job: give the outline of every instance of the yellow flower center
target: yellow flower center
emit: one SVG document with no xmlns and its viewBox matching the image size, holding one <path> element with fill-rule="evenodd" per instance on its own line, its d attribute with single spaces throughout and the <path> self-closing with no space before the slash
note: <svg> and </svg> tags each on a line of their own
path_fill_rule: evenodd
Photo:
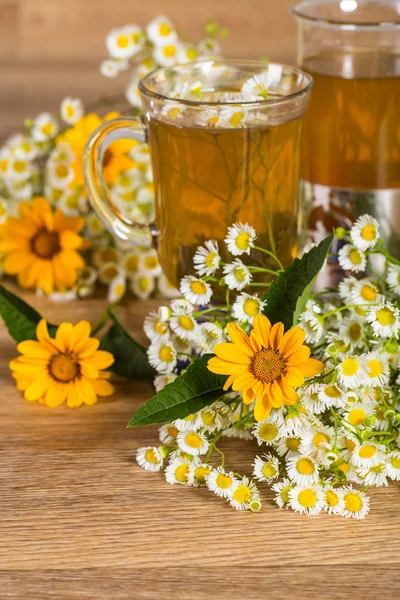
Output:
<svg viewBox="0 0 400 600">
<path fill-rule="evenodd" d="M 235 500 L 240 503 L 244 503 L 248 502 L 251 496 L 251 491 L 249 487 L 245 485 L 239 485 L 234 492 L 233 495 L 234 500 Z"/>
<path fill-rule="evenodd" d="M 360 338 L 362 330 L 361 325 L 358 323 L 352 323 L 349 328 L 349 335 L 351 339 L 356 341 L 357 340 Z"/>
<path fill-rule="evenodd" d="M 216 420 L 216 418 L 215 413 L 208 411 L 204 411 L 203 413 L 202 411 L 201 418 L 202 420 L 205 425 L 214 425 Z"/>
<path fill-rule="evenodd" d="M 338 465 L 338 470 L 339 470 L 346 474 L 349 470 L 350 466 L 348 463 L 343 462 L 342 464 Z"/>
<path fill-rule="evenodd" d="M 270 441 L 274 439 L 278 434 L 278 429 L 276 425 L 272 423 L 266 423 L 262 425 L 261 424 L 259 431 L 259 435 L 262 439 L 266 441 Z"/>
<path fill-rule="evenodd" d="M 117 39 L 117 46 L 120 48 L 127 48 L 129 45 L 129 39 L 127 35 L 119 35 Z"/>
<path fill-rule="evenodd" d="M 55 172 L 56 174 L 59 179 L 63 179 L 67 177 L 69 173 L 69 169 L 67 165 L 60 164 L 56 166 Z"/>
<path fill-rule="evenodd" d="M 358 372 L 359 368 L 359 364 L 356 358 L 347 358 L 343 361 L 342 366 L 342 371 L 344 375 L 349 377 L 352 376 Z"/>
<path fill-rule="evenodd" d="M 276 475 L 277 471 L 276 465 L 273 462 L 269 461 L 263 465 L 262 470 L 263 475 L 267 478 L 273 477 Z"/>
<path fill-rule="evenodd" d="M 181 110 L 180 107 L 173 107 L 175 108 L 170 108 L 167 113 L 168 118 L 174 118 L 178 116 Z"/>
<path fill-rule="evenodd" d="M 206 293 L 207 289 L 205 283 L 197 280 L 191 282 L 190 287 L 194 294 L 198 295 L 202 295 Z"/>
<path fill-rule="evenodd" d="M 230 117 L 229 121 L 232 126 L 235 127 L 239 126 L 242 121 L 244 117 L 244 113 L 242 112 L 236 112 Z"/>
<path fill-rule="evenodd" d="M 302 491 L 298 494 L 298 501 L 300 505 L 306 508 L 312 507 L 316 504 L 317 498 L 316 493 L 312 490 L 307 489 Z"/>
<path fill-rule="evenodd" d="M 144 259 L 144 264 L 147 269 L 153 269 L 157 268 L 158 264 L 158 260 L 157 257 L 153 256 L 149 256 Z"/>
<path fill-rule="evenodd" d="M 374 225 L 370 224 L 368 224 L 362 229 L 361 233 L 361 237 L 366 241 L 373 241 L 376 237 L 376 229 Z"/>
<path fill-rule="evenodd" d="M 243 305 L 243 309 L 246 315 L 253 317 L 259 313 L 259 303 L 257 300 L 253 299 L 246 299 Z"/>
<path fill-rule="evenodd" d="M 357 408 L 352 410 L 349 414 L 348 419 L 351 424 L 355 426 L 359 425 L 363 422 L 366 417 L 366 414 L 364 410 L 360 408 Z"/>
<path fill-rule="evenodd" d="M 165 45 L 163 52 L 165 57 L 170 58 L 174 57 L 176 54 L 176 47 L 173 45 L 167 45 L 166 47 Z"/>
<path fill-rule="evenodd" d="M 263 349 L 257 353 L 255 355 L 252 359 L 250 365 L 250 370 L 257 379 L 266 383 L 271 383 L 279 379 L 285 371 L 285 363 L 278 350 L 270 348 L 266 349 Z"/>
<path fill-rule="evenodd" d="M 219 488 L 223 489 L 227 489 L 231 486 L 232 482 L 232 478 L 228 475 L 220 473 L 219 473 L 216 478 L 216 484 Z"/>
<path fill-rule="evenodd" d="M 214 252 L 210 252 L 205 259 L 205 265 L 209 268 L 215 267 L 214 266 L 215 260 L 217 256 L 218 255 Z"/>
<path fill-rule="evenodd" d="M 191 47 L 186 50 L 186 54 L 187 58 L 191 61 L 196 60 L 196 59 L 198 56 L 198 52 L 195 48 Z"/>
<path fill-rule="evenodd" d="M 119 283 L 114 289 L 114 297 L 119 298 L 123 294 L 125 289 L 125 285 L 121 283 Z"/>
<path fill-rule="evenodd" d="M 358 250 L 356 249 L 352 249 L 349 255 L 350 260 L 353 264 L 357 265 L 361 264 L 362 260 L 362 256 Z"/>
<path fill-rule="evenodd" d="M 168 363 L 173 361 L 174 359 L 174 354 L 170 346 L 163 346 L 160 350 L 159 356 L 162 361 Z"/>
<path fill-rule="evenodd" d="M 250 241 L 250 237 L 249 233 L 245 232 L 241 232 L 237 237 L 236 240 L 236 245 L 240 250 L 244 251 L 248 249 L 249 247 Z"/>
<path fill-rule="evenodd" d="M 186 444 L 192 448 L 197 449 L 198 449 L 203 445 L 203 441 L 200 436 L 195 433 L 190 433 L 186 435 L 185 440 Z"/>
<path fill-rule="evenodd" d="M 193 330 L 195 326 L 193 319 L 187 316 L 183 315 L 183 316 L 178 317 L 178 323 L 180 327 L 186 331 L 193 331 Z"/>
<path fill-rule="evenodd" d="M 139 259 L 138 256 L 134 255 L 128 258 L 125 264 L 126 268 L 129 272 L 133 273 L 137 272 Z"/>
<path fill-rule="evenodd" d="M 26 165 L 25 161 L 20 160 L 16 160 L 13 164 L 13 168 L 17 173 L 21 173 L 25 171 L 26 169 Z"/>
<path fill-rule="evenodd" d="M 111 265 L 107 267 L 102 271 L 104 277 L 110 280 L 114 279 L 118 274 L 119 273 L 118 269 L 115 265 Z"/>
<path fill-rule="evenodd" d="M 300 443 L 300 438 L 287 438 L 286 441 L 286 446 L 289 450 L 296 451 L 298 450 Z"/>
<path fill-rule="evenodd" d="M 234 271 L 234 274 L 236 278 L 239 282 L 241 282 L 245 281 L 246 277 L 246 271 L 241 267 L 236 267 Z"/>
<path fill-rule="evenodd" d="M 31 240 L 31 249 L 34 254 L 43 259 L 51 259 L 54 255 L 60 251 L 59 236 L 58 232 L 49 232 L 48 230 L 44 229 L 38 232 Z"/>
<path fill-rule="evenodd" d="M 361 497 L 357 494 L 350 492 L 344 496 L 345 506 L 345 508 L 351 512 L 357 512 L 361 509 L 363 504 L 362 501 Z"/>
<path fill-rule="evenodd" d="M 358 453 L 361 458 L 365 458 L 366 459 L 370 458 L 375 455 L 377 451 L 376 447 L 369 445 L 361 447 Z"/>
<path fill-rule="evenodd" d="M 168 23 L 161 23 L 159 27 L 159 34 L 164 37 L 168 37 L 169 36 L 171 32 L 171 28 Z"/>
<path fill-rule="evenodd" d="M 369 302 L 374 302 L 376 299 L 377 295 L 377 291 L 372 287 L 368 285 L 364 285 L 361 289 L 360 294 L 363 299 Z"/>
<path fill-rule="evenodd" d="M 4 172 L 6 172 L 8 168 L 8 160 L 6 159 L 2 159 L 0 162 L 0 170 Z"/>
<path fill-rule="evenodd" d="M 285 504 L 289 503 L 290 500 L 289 493 L 291 489 L 291 486 L 286 486 L 285 489 L 284 487 L 280 493 L 281 498 Z"/>
<path fill-rule="evenodd" d="M 379 360 L 373 359 L 368 362 L 368 366 L 370 370 L 368 374 L 369 378 L 374 378 L 379 376 L 381 375 L 383 371 L 382 365 Z"/>
<path fill-rule="evenodd" d="M 175 476 L 177 480 L 178 481 L 182 483 L 186 482 L 188 478 L 189 470 L 189 465 L 185 464 L 180 464 L 182 465 L 178 466 L 175 472 Z"/>
<path fill-rule="evenodd" d="M 106 263 L 109 262 L 114 262 L 117 258 L 116 254 L 115 253 L 112 249 L 106 249 L 102 251 L 101 256 L 102 262 Z"/>
<path fill-rule="evenodd" d="M 390 462 L 393 467 L 397 469 L 400 469 L 400 458 L 395 456 L 391 458 Z"/>
<path fill-rule="evenodd" d="M 331 398 L 338 398 L 342 395 L 340 390 L 335 386 L 327 386 L 324 391 L 327 396 Z"/>
<path fill-rule="evenodd" d="M 66 110 L 66 114 L 68 118 L 72 118 L 74 114 L 75 111 L 72 105 L 67 105 Z"/>
<path fill-rule="evenodd" d="M 159 320 L 158 319 L 155 323 L 154 327 L 155 331 L 161 335 L 163 335 L 167 333 L 168 329 L 168 325 L 165 323 Z"/>
<path fill-rule="evenodd" d="M 370 471 L 375 473 L 379 473 L 383 472 L 384 468 L 385 468 L 385 464 L 383 463 L 381 463 L 377 465 L 372 467 L 370 470 Z"/>
<path fill-rule="evenodd" d="M 42 133 L 46 136 L 49 137 L 51 136 L 54 130 L 54 127 L 52 123 L 45 123 L 41 128 Z"/>
<path fill-rule="evenodd" d="M 140 290 L 145 291 L 147 291 L 150 285 L 150 281 L 149 278 L 145 277 L 141 277 L 138 283 L 139 283 L 139 286 Z"/>
<path fill-rule="evenodd" d="M 159 462 L 159 460 L 156 454 L 153 449 L 148 449 L 145 454 L 145 457 L 147 461 L 154 464 L 158 464 Z"/>
<path fill-rule="evenodd" d="M 326 434 L 321 432 L 319 432 L 315 434 L 313 438 L 313 444 L 315 447 L 316 448 L 320 448 L 323 443 L 329 442 L 330 437 Z"/>
<path fill-rule="evenodd" d="M 378 321 L 381 325 L 387 326 L 391 326 L 395 323 L 396 319 L 395 314 L 389 308 L 385 307 L 380 309 L 376 312 L 376 317 Z"/>
<path fill-rule="evenodd" d="M 333 491 L 332 490 L 328 490 L 326 493 L 326 503 L 329 507 L 333 507 L 337 506 L 339 502 L 339 498 L 337 494 Z"/>
<path fill-rule="evenodd" d="M 209 475 L 211 471 L 211 467 L 208 467 L 200 466 L 195 469 L 194 473 L 194 477 L 198 482 L 203 483 L 208 475 Z"/>
<path fill-rule="evenodd" d="M 218 123 L 219 119 L 219 117 L 218 115 L 214 115 L 208 119 L 208 122 L 209 126 L 214 126 Z"/>
<path fill-rule="evenodd" d="M 314 473 L 315 468 L 313 463 L 310 459 L 306 458 L 302 458 L 297 461 L 296 466 L 298 472 L 303 475 L 310 475 Z"/>
<path fill-rule="evenodd" d="M 345 442 L 346 449 L 352 452 L 355 448 L 356 447 L 356 443 L 352 440 L 347 438 L 346 437 Z"/>
<path fill-rule="evenodd" d="M 167 430 L 168 435 L 175 439 L 177 437 L 178 433 L 178 431 L 176 427 L 171 425 L 171 426 L 168 427 Z"/>
<path fill-rule="evenodd" d="M 79 365 L 73 356 L 68 354 L 61 354 L 61 353 L 52 357 L 50 361 L 48 366 L 50 375 L 55 379 L 60 382 L 65 383 L 72 381 L 80 374 Z"/>
<path fill-rule="evenodd" d="M 367 309 L 359 307 L 357 307 L 356 306 L 355 311 L 359 316 L 365 316 L 367 313 Z"/>
</svg>

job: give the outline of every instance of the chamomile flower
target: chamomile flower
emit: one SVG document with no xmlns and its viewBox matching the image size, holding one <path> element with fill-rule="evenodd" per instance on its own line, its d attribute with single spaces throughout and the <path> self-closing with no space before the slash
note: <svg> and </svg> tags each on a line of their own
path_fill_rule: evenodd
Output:
<svg viewBox="0 0 400 600">
<path fill-rule="evenodd" d="M 190 461 L 184 459 L 179 457 L 176 457 L 171 460 L 169 464 L 165 470 L 165 475 L 166 481 L 172 485 L 179 484 L 185 486 L 189 486 L 193 485 L 193 478 L 192 465 Z"/>
<path fill-rule="evenodd" d="M 208 451 L 209 445 L 207 439 L 203 434 L 198 431 L 192 430 L 187 430 L 179 433 L 177 437 L 177 442 L 179 446 L 183 451 L 195 456 L 203 455 Z"/>
<path fill-rule="evenodd" d="M 24 158 L 20 158 L 16 156 L 11 156 L 9 160 L 9 174 L 12 179 L 16 182 L 22 182 L 28 179 L 32 176 L 32 165 L 30 161 Z"/>
<path fill-rule="evenodd" d="M 241 323 L 252 323 L 255 316 L 258 314 L 262 313 L 266 305 L 266 301 L 261 300 L 258 295 L 251 295 L 243 292 L 242 294 L 238 295 L 232 307 L 232 313 L 234 318 Z"/>
<path fill-rule="evenodd" d="M 170 20 L 165 16 L 158 16 L 149 23 L 146 29 L 147 36 L 151 42 L 156 45 L 163 45 L 168 43 L 173 42 L 177 39 L 177 34 L 175 28 Z"/>
<path fill-rule="evenodd" d="M 118 277 L 122 279 L 125 275 L 123 268 L 119 265 L 113 262 L 107 262 L 99 267 L 98 272 L 99 280 L 105 285 L 109 285 L 112 281 Z"/>
<path fill-rule="evenodd" d="M 133 77 L 129 83 L 125 91 L 126 98 L 130 105 L 138 108 L 142 108 L 142 104 L 140 92 L 138 85 L 140 80 L 136 77 Z"/>
<path fill-rule="evenodd" d="M 237 510 L 250 510 L 257 512 L 261 507 L 261 503 L 259 493 L 255 483 L 245 476 L 241 480 L 237 480 L 233 485 L 228 496 L 231 506 Z"/>
<path fill-rule="evenodd" d="M 129 59 L 141 50 L 143 43 L 143 32 L 141 28 L 133 25 L 130 25 L 125 27 L 114 29 L 107 35 L 106 42 L 106 46 L 110 56 L 114 59 Z"/>
<path fill-rule="evenodd" d="M 228 425 L 228 421 L 224 416 L 223 412 L 220 412 L 219 407 L 225 407 L 225 404 L 216 402 L 214 405 L 205 408 L 198 412 L 201 422 L 202 426 L 202 430 L 210 433 L 215 431 L 223 427 Z"/>
<path fill-rule="evenodd" d="M 175 64 L 180 51 L 180 43 L 176 41 L 170 41 L 162 45 L 158 45 L 155 47 L 153 56 L 155 61 L 162 66 L 170 66 Z"/>
<path fill-rule="evenodd" d="M 341 267 L 345 270 L 349 270 L 355 272 L 361 272 L 365 270 L 367 262 L 365 254 L 355 246 L 347 244 L 341 248 L 338 253 L 338 260 Z"/>
<path fill-rule="evenodd" d="M 150 364 L 160 373 L 167 373 L 172 372 L 176 365 L 177 359 L 176 354 L 176 350 L 170 341 L 164 341 L 160 340 L 152 343 L 148 349 L 148 356 Z"/>
<path fill-rule="evenodd" d="M 343 497 L 344 507 L 340 513 L 347 518 L 364 519 L 369 511 L 369 499 L 364 492 L 355 489 L 351 486 L 347 486 L 343 488 Z"/>
<path fill-rule="evenodd" d="M 350 294 L 351 299 L 354 304 L 358 304 L 363 305 L 376 303 L 379 299 L 379 291 L 374 283 L 367 279 L 363 279 L 356 282 L 352 287 Z"/>
<path fill-rule="evenodd" d="M 207 477 L 206 484 L 209 490 L 215 493 L 218 497 L 228 498 L 232 492 L 232 488 L 237 484 L 238 480 L 232 472 L 227 472 L 221 467 L 216 468 L 218 469 L 213 469 Z"/>
<path fill-rule="evenodd" d="M 371 323 L 374 335 L 378 337 L 388 338 L 398 335 L 400 327 L 400 314 L 399 309 L 394 306 L 391 302 L 387 301 L 370 308 L 366 317 L 368 322 Z"/>
<path fill-rule="evenodd" d="M 301 437 L 288 436 L 290 437 L 282 437 L 278 439 L 275 448 L 277 452 L 281 457 L 285 456 L 286 459 L 292 457 L 298 456 L 301 441 Z"/>
<path fill-rule="evenodd" d="M 155 289 L 155 278 L 147 275 L 142 274 L 138 274 L 133 277 L 130 282 L 130 288 L 135 296 L 142 300 L 147 300 Z"/>
<path fill-rule="evenodd" d="M 310 343 L 316 343 L 320 341 L 324 336 L 325 330 L 324 320 L 321 315 L 315 312 L 313 309 L 302 314 L 300 320 L 301 326 L 306 333 L 306 341 Z"/>
<path fill-rule="evenodd" d="M 172 424 L 181 432 L 190 431 L 188 430 L 198 431 L 202 426 L 202 421 L 199 413 L 193 413 L 181 419 L 176 419 Z"/>
<path fill-rule="evenodd" d="M 310 429 L 303 434 L 300 445 L 299 450 L 301 454 L 311 456 L 319 462 L 324 462 L 328 448 L 330 447 L 334 439 L 334 430 L 331 428 L 321 424 L 312 429 Z"/>
<path fill-rule="evenodd" d="M 203 246 L 198 247 L 193 259 L 194 268 L 200 276 L 212 276 L 220 266 L 221 258 L 219 254 L 218 243 L 214 240 L 207 240 Z"/>
<path fill-rule="evenodd" d="M 340 338 L 352 348 L 362 347 L 364 345 L 363 338 L 364 333 L 363 326 L 363 321 L 358 317 L 351 318 L 349 317 L 343 320 L 339 327 L 339 334 Z"/>
<path fill-rule="evenodd" d="M 367 371 L 364 358 L 354 355 L 346 358 L 338 364 L 338 377 L 339 383 L 348 388 L 356 388 L 365 383 L 367 379 Z"/>
<path fill-rule="evenodd" d="M 221 109 L 219 123 L 225 127 L 230 128 L 238 128 L 246 126 L 247 116 L 245 110 L 241 107 L 239 108 L 231 108 Z"/>
<path fill-rule="evenodd" d="M 352 298 L 351 297 L 353 289 L 357 285 L 358 281 L 354 276 L 350 276 L 344 278 L 339 284 L 338 288 L 338 292 L 341 299 L 347 303 L 351 303 Z"/>
<path fill-rule="evenodd" d="M 341 514 L 344 507 L 344 502 L 343 493 L 341 489 L 329 485 L 324 487 L 323 492 L 323 504 L 324 502 L 323 510 L 331 514 Z"/>
<path fill-rule="evenodd" d="M 177 375 L 173 373 L 168 373 L 170 374 L 158 375 L 156 376 L 153 383 L 155 388 L 157 392 L 161 391 L 167 385 L 176 379 Z"/>
<path fill-rule="evenodd" d="M 388 486 L 387 475 L 387 468 L 385 462 L 380 462 L 374 466 L 367 468 L 362 468 L 358 469 L 358 473 L 360 477 L 366 485 L 372 485 L 376 487 Z"/>
<path fill-rule="evenodd" d="M 120 255 L 117 249 L 112 247 L 103 247 L 98 249 L 94 252 L 92 260 L 95 267 L 99 267 L 110 263 L 114 263 L 116 264 L 120 262 Z M 117 273 L 112 276 L 115 277 Z"/>
<path fill-rule="evenodd" d="M 55 137 L 59 130 L 59 126 L 57 121 L 55 117 L 50 113 L 41 113 L 35 118 L 31 132 L 32 137 L 34 141 L 39 142 L 44 142 L 49 140 Z"/>
<path fill-rule="evenodd" d="M 139 448 L 137 451 L 136 459 L 139 465 L 143 468 L 148 471 L 160 471 L 163 466 L 163 459 L 162 455 L 160 451 L 157 447 L 153 447 L 152 446 Z"/>
<path fill-rule="evenodd" d="M 336 385 L 330 384 L 321 384 L 318 389 L 317 393 L 320 400 L 326 407 L 334 406 L 335 407 L 340 407 L 344 405 L 346 398 L 344 391 L 340 387 Z"/>
<path fill-rule="evenodd" d="M 281 429 L 282 435 L 286 437 L 293 436 L 299 436 L 301 435 L 310 428 L 310 423 L 306 415 L 296 410 L 291 410 L 289 409 L 288 413 L 285 415 Z M 304 412 L 305 412 L 303 408 L 298 409 Z"/>
<path fill-rule="evenodd" d="M 166 298 L 174 299 L 180 297 L 180 292 L 175 287 L 162 272 L 157 281 L 158 289 L 161 295 Z"/>
<path fill-rule="evenodd" d="M 274 445 L 277 440 L 281 437 L 281 431 L 283 424 L 283 420 L 282 411 L 278 410 L 272 410 L 270 414 L 266 420 L 258 422 L 254 425 L 252 432 L 258 443 L 258 445 L 266 444 L 267 445 Z"/>
<path fill-rule="evenodd" d="M 61 104 L 60 111 L 61 117 L 65 123 L 69 124 L 73 124 L 83 117 L 84 113 L 84 108 L 82 103 L 80 99 L 70 97 L 66 97 Z"/>
<path fill-rule="evenodd" d="M 145 319 L 143 328 L 149 340 L 153 342 L 168 339 L 169 335 L 169 326 L 170 310 L 166 307 L 161 307 L 156 311 L 151 312 Z"/>
<path fill-rule="evenodd" d="M 183 298 L 173 300 L 170 304 L 170 307 L 173 315 L 192 315 L 195 310 L 195 308 L 193 304 L 187 300 Z"/>
<path fill-rule="evenodd" d="M 289 479 L 300 486 L 307 486 L 315 484 L 318 482 L 319 471 L 319 467 L 317 463 L 313 458 L 299 454 L 291 457 L 286 460 L 286 469 Z"/>
<path fill-rule="evenodd" d="M 210 474 L 212 470 L 212 466 L 208 464 L 202 463 L 197 464 L 193 464 L 191 468 L 191 474 L 193 478 L 193 485 L 196 487 L 205 486 L 207 479 Z"/>
<path fill-rule="evenodd" d="M 288 479 L 286 478 L 281 481 L 272 485 L 272 490 L 276 492 L 275 498 L 274 499 L 277 505 L 281 508 L 288 508 L 290 501 L 290 495 L 289 497 L 290 492 L 294 487 L 293 483 Z"/>
<path fill-rule="evenodd" d="M 126 290 L 126 280 L 125 276 L 118 276 L 112 280 L 109 286 L 107 298 L 109 303 L 115 303 L 119 301 L 124 295 Z"/>
<path fill-rule="evenodd" d="M 101 62 L 100 69 L 101 74 L 106 77 L 113 78 L 117 76 L 121 71 L 121 63 L 117 60 L 112 59 L 108 59 Z"/>
<path fill-rule="evenodd" d="M 400 480 L 400 451 L 394 451 L 389 453 L 387 457 L 386 469 L 388 477 L 389 477 L 393 480 L 398 481 Z"/>
<path fill-rule="evenodd" d="M 374 247 L 379 238 L 379 224 L 377 220 L 369 215 L 360 216 L 349 232 L 354 245 L 362 251 L 365 251 Z"/>
<path fill-rule="evenodd" d="M 366 364 L 366 372 L 367 376 L 364 384 L 369 387 L 385 386 L 389 381 L 389 377 L 390 373 L 388 361 L 384 354 L 374 351 L 372 351 L 365 355 L 364 356 Z"/>
<path fill-rule="evenodd" d="M 159 437 L 160 441 L 164 444 L 168 444 L 176 440 L 176 438 L 178 434 L 178 429 L 171 423 L 166 423 L 168 424 L 163 424 L 159 429 Z"/>
<path fill-rule="evenodd" d="M 184 297 L 190 302 L 194 304 L 203 305 L 208 304 L 211 298 L 212 294 L 212 289 L 210 285 L 202 279 L 189 275 L 182 278 L 180 286 L 180 290 Z"/>
<path fill-rule="evenodd" d="M 57 186 L 63 187 L 67 187 L 69 183 L 73 181 L 75 176 L 74 171 L 70 163 L 66 162 L 58 162 L 48 161 L 46 169 L 47 175 L 52 185 Z"/>
<path fill-rule="evenodd" d="M 387 283 L 390 288 L 395 294 L 400 295 L 400 266 L 391 264 L 388 267 L 388 272 L 386 278 Z"/>
<path fill-rule="evenodd" d="M 343 414 L 344 419 L 354 428 L 360 427 L 364 422 L 367 417 L 373 415 L 374 411 L 374 403 L 370 402 L 353 402 Z"/>
<path fill-rule="evenodd" d="M 279 477 L 279 459 L 275 456 L 271 454 L 265 454 L 261 456 L 256 456 L 254 463 L 253 476 L 258 480 L 264 482 L 270 482 Z"/>
<path fill-rule="evenodd" d="M 169 121 L 179 121 L 182 117 L 185 111 L 185 109 L 183 106 L 179 106 L 175 104 L 166 104 L 163 108 L 161 112 L 162 116 Z"/>
<path fill-rule="evenodd" d="M 158 276 L 161 272 L 161 268 L 156 251 L 152 249 L 142 251 L 140 255 L 139 269 L 140 273 L 146 276 L 153 277 Z"/>
<path fill-rule="evenodd" d="M 381 445 L 368 441 L 360 445 L 356 446 L 351 456 L 350 461 L 355 467 L 360 468 L 368 469 L 384 461 L 385 447 Z"/>
<path fill-rule="evenodd" d="M 324 501 L 325 499 L 323 490 L 320 486 L 308 485 L 297 485 L 289 491 L 289 505 L 295 512 L 299 512 L 300 514 L 317 515 L 324 509 Z"/>
<path fill-rule="evenodd" d="M 264 100 L 267 99 L 269 90 L 270 82 L 270 77 L 268 71 L 266 71 L 255 75 L 246 80 L 241 89 L 241 91 L 245 99 L 251 100 L 255 99 L 260 98 Z"/>
<path fill-rule="evenodd" d="M 213 128 L 221 126 L 221 111 L 217 109 L 205 109 L 200 112 L 197 121 L 198 125 L 209 128 Z"/>
<path fill-rule="evenodd" d="M 312 384 L 306 388 L 305 393 L 302 395 L 301 400 L 302 404 L 306 409 L 309 413 L 313 414 L 318 415 L 326 410 L 326 404 L 323 403 L 319 397 L 318 393 L 321 388 L 321 384 Z"/>
<path fill-rule="evenodd" d="M 225 242 L 230 253 L 235 256 L 239 256 L 243 254 L 250 254 L 251 248 L 253 248 L 256 237 L 256 232 L 254 228 L 247 223 L 235 223 L 234 225 L 228 228 L 228 233 L 225 239 Z"/>
<path fill-rule="evenodd" d="M 233 263 L 225 265 L 223 269 L 224 277 L 224 281 L 230 290 L 236 290 L 240 291 L 244 289 L 248 285 L 249 285 L 252 279 L 252 276 L 249 270 L 240 259 L 236 259 Z"/>
<path fill-rule="evenodd" d="M 12 153 L 18 158 L 22 158 L 28 160 L 32 160 L 36 158 L 37 152 L 37 148 L 35 143 L 29 136 L 19 135 L 14 137 L 10 144 L 12 149 Z"/>
</svg>

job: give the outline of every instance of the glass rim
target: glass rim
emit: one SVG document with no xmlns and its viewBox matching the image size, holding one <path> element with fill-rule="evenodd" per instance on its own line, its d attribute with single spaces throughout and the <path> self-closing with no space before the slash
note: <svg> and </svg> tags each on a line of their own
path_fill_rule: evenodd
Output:
<svg viewBox="0 0 400 600">
<path fill-rule="evenodd" d="M 216 59 L 210 58 L 158 68 L 147 74 L 143 78 L 139 80 L 138 87 L 141 93 L 154 99 L 188 106 L 207 107 L 230 106 L 246 106 L 247 108 L 272 106 L 290 101 L 309 92 L 313 86 L 313 78 L 309 74 L 302 70 L 292 66 L 281 63 L 256 60 L 236 59 Z M 302 88 L 296 91 L 277 98 L 270 99 L 248 100 L 239 100 L 211 101 L 193 100 L 178 98 L 173 98 L 153 90 L 147 86 L 148 80 L 156 74 L 162 72 L 174 71 L 174 69 L 210 63 L 210 62 L 219 65 L 251 67 L 281 66 L 286 71 L 299 76 L 304 77 L 305 82 Z"/>
<path fill-rule="evenodd" d="M 338 19 L 332 19 L 320 16 L 313 16 L 303 12 L 308 6 L 319 4 L 324 5 L 335 4 L 339 3 L 339 0 L 304 0 L 298 4 L 289 7 L 290 13 L 297 19 L 304 22 L 322 27 L 347 30 L 393 30 L 400 29 L 400 14 L 398 19 L 394 20 L 370 21 L 360 22 L 342 21 Z M 395 6 L 400 4 L 397 0 L 384 0 L 383 4 Z M 358 0 L 358 3 L 365 5 L 372 2 L 372 0 Z M 350 13 L 346 13 L 348 16 Z"/>
</svg>

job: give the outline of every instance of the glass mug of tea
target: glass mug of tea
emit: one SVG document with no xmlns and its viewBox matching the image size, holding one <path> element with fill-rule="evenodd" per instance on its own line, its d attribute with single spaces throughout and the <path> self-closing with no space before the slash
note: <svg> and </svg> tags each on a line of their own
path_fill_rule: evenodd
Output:
<svg viewBox="0 0 400 600">
<path fill-rule="evenodd" d="M 398 0 L 307 0 L 291 8 L 298 25 L 298 65 L 313 76 L 314 83 L 304 128 L 303 165 L 304 191 L 309 201 L 313 201 L 311 225 L 323 222 L 329 231 L 334 226 L 348 227 L 359 214 L 370 213 L 380 221 L 382 235 L 392 251 L 400 252 L 400 6 Z"/>
<path fill-rule="evenodd" d="M 144 113 L 141 119 L 123 117 L 103 123 L 88 141 L 84 159 L 85 180 L 91 203 L 106 226 L 120 238 L 141 245 L 155 244 L 163 270 L 172 284 L 179 287 L 179 279 L 193 271 L 192 260 L 198 246 L 208 239 L 223 242 L 228 226 L 236 222 L 247 223 L 255 228 L 258 236 L 257 244 L 275 252 L 284 265 L 290 263 L 297 251 L 299 227 L 299 187 L 300 147 L 302 123 L 312 82 L 311 77 L 297 69 L 273 63 L 246 61 L 208 60 L 155 70 L 138 83 Z M 104 181 L 102 171 L 108 145 L 120 138 L 149 142 L 156 201 L 156 222 L 146 225 L 136 222 L 121 212 L 113 202 Z M 262 266 L 268 266 L 269 258 L 264 252 L 253 258 Z"/>
</svg>

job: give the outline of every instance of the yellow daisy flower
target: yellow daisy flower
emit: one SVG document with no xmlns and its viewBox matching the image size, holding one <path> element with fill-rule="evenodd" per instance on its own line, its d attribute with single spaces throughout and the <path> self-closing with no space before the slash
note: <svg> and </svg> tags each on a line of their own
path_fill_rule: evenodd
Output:
<svg viewBox="0 0 400 600">
<path fill-rule="evenodd" d="M 22 354 L 18 358 L 11 360 L 9 365 L 19 390 L 23 392 L 25 399 L 29 401 L 36 401 L 49 407 L 54 408 L 66 402 L 69 407 L 77 407 L 83 404 L 92 405 L 97 401 L 97 396 L 108 396 L 114 392 L 114 387 L 106 380 L 110 377 L 110 373 L 102 371 L 114 362 L 114 357 L 110 352 L 98 350 L 100 341 L 90 337 L 91 328 L 89 322 L 81 321 L 74 326 L 67 322 L 62 323 L 58 328 L 54 339 L 50 337 L 46 322 L 43 318 L 39 323 L 36 330 L 37 341 L 31 340 L 24 341 L 17 345 L 17 350 Z"/>
<path fill-rule="evenodd" d="M 60 210 L 53 211 L 48 200 L 42 197 L 35 197 L 30 205 L 24 202 L 19 205 L 19 217 L 8 217 L 3 227 L 3 235 L 0 245 L 0 252 L 4 254 L 2 266 L 5 274 L 18 276 L 18 284 L 25 288 L 42 289 L 47 295 L 56 290 L 64 290 L 72 287 L 77 279 L 78 270 L 85 266 L 85 262 L 78 252 L 86 247 L 86 243 L 79 234 L 84 225 L 84 220 L 80 218 L 69 218 Z"/>
<path fill-rule="evenodd" d="M 72 166 L 75 174 L 75 184 L 84 186 L 83 165 L 83 154 L 86 143 L 91 134 L 98 128 L 103 121 L 113 119 L 121 115 L 117 112 L 110 112 L 103 119 L 94 113 L 90 113 L 79 120 L 74 125 L 59 136 L 58 140 L 64 140 L 68 142 L 75 156 Z M 110 144 L 105 152 L 103 164 L 105 182 L 110 185 L 115 183 L 120 173 L 134 167 L 136 163 L 126 154 L 135 146 L 135 142 L 127 140 L 119 140 Z"/>
<path fill-rule="evenodd" d="M 213 373 L 229 375 L 224 387 L 226 391 L 231 385 L 233 390 L 243 392 L 243 402 L 250 404 L 255 400 L 254 416 L 257 421 L 265 420 L 273 408 L 277 408 L 285 404 L 292 405 L 297 403 L 299 394 L 292 388 L 302 386 L 305 377 L 310 377 L 323 372 L 323 362 L 310 358 L 310 349 L 304 345 L 305 333 L 300 327 L 295 327 L 284 333 L 283 323 L 277 323 L 272 326 L 268 318 L 261 314 L 254 317 L 254 327 L 249 336 L 235 323 L 228 323 L 227 330 L 233 343 L 224 343 L 216 345 L 214 351 L 217 356 L 209 360 L 208 367 Z"/>
</svg>

